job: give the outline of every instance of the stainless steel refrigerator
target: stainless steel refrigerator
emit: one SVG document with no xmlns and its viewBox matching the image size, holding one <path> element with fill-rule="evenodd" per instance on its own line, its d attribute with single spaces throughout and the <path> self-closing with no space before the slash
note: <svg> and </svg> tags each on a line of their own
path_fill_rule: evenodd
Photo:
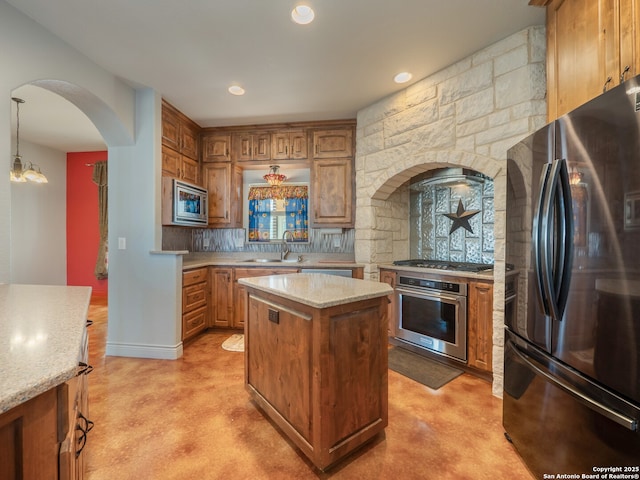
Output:
<svg viewBox="0 0 640 480">
<path fill-rule="evenodd" d="M 505 334 L 503 424 L 506 434 L 536 478 L 544 478 L 544 474 L 610 474 L 609 468 L 640 479 L 640 75 L 613 89 L 551 123 L 508 150 L 507 171 L 506 260 L 509 266 L 506 279 L 509 295 L 505 302 Z"/>
</svg>

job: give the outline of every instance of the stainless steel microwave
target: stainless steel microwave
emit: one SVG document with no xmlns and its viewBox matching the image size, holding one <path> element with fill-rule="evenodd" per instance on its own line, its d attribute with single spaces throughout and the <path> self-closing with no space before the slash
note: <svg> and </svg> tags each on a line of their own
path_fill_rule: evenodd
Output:
<svg viewBox="0 0 640 480">
<path fill-rule="evenodd" d="M 199 186 L 187 183 L 180 180 L 169 177 L 162 177 L 162 225 L 169 225 L 198 226 L 206 226 L 208 223 L 208 197 L 207 190 Z"/>
</svg>

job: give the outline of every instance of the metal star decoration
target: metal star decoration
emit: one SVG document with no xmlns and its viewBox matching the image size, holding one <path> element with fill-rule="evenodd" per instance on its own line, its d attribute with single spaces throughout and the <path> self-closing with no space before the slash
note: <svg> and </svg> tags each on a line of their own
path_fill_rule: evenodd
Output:
<svg viewBox="0 0 640 480">
<path fill-rule="evenodd" d="M 459 228 L 462 227 L 471 233 L 473 233 L 469 220 L 474 216 L 480 212 L 480 210 L 473 210 L 465 211 L 463 204 L 460 199 L 459 202 L 456 213 L 447 213 L 442 214 L 454 221 L 449 232 L 450 235 Z"/>
</svg>

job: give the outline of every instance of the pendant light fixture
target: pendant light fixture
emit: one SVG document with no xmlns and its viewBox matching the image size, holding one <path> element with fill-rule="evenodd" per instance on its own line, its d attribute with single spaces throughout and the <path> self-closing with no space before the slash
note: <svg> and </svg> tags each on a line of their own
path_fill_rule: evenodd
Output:
<svg viewBox="0 0 640 480">
<path fill-rule="evenodd" d="M 16 114 L 17 118 L 16 125 L 16 153 L 13 158 L 13 162 L 10 172 L 10 178 L 11 182 L 22 183 L 29 181 L 36 183 L 48 183 L 46 176 L 42 174 L 39 167 L 30 162 L 29 163 L 27 168 L 23 165 L 19 150 L 19 130 L 20 126 L 19 111 L 20 104 L 25 102 L 24 100 L 13 96 L 12 99 L 16 104 Z"/>
<path fill-rule="evenodd" d="M 278 186 L 282 184 L 286 179 L 285 175 L 279 173 L 279 165 L 273 165 L 268 168 L 270 168 L 269 173 L 263 176 L 264 180 L 271 186 Z"/>
</svg>

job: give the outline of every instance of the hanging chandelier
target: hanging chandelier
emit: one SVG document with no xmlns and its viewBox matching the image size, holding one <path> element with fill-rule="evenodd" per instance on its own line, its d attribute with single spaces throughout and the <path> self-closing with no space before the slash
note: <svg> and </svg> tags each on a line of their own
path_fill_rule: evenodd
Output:
<svg viewBox="0 0 640 480">
<path fill-rule="evenodd" d="M 264 180 L 271 186 L 278 186 L 282 184 L 286 179 L 285 175 L 279 173 L 279 165 L 273 165 L 268 168 L 270 168 L 269 173 L 263 176 Z"/>
<path fill-rule="evenodd" d="M 16 153 L 13 158 L 13 162 L 10 172 L 10 178 L 11 182 L 22 183 L 29 181 L 36 183 L 48 183 L 46 176 L 42 174 L 38 166 L 30 162 L 27 167 L 23 163 L 19 151 L 19 129 L 20 125 L 19 120 L 19 108 L 21 103 L 25 103 L 24 100 L 13 96 L 12 99 L 16 104 L 17 109 L 16 112 L 17 119 L 16 124 Z"/>
</svg>

